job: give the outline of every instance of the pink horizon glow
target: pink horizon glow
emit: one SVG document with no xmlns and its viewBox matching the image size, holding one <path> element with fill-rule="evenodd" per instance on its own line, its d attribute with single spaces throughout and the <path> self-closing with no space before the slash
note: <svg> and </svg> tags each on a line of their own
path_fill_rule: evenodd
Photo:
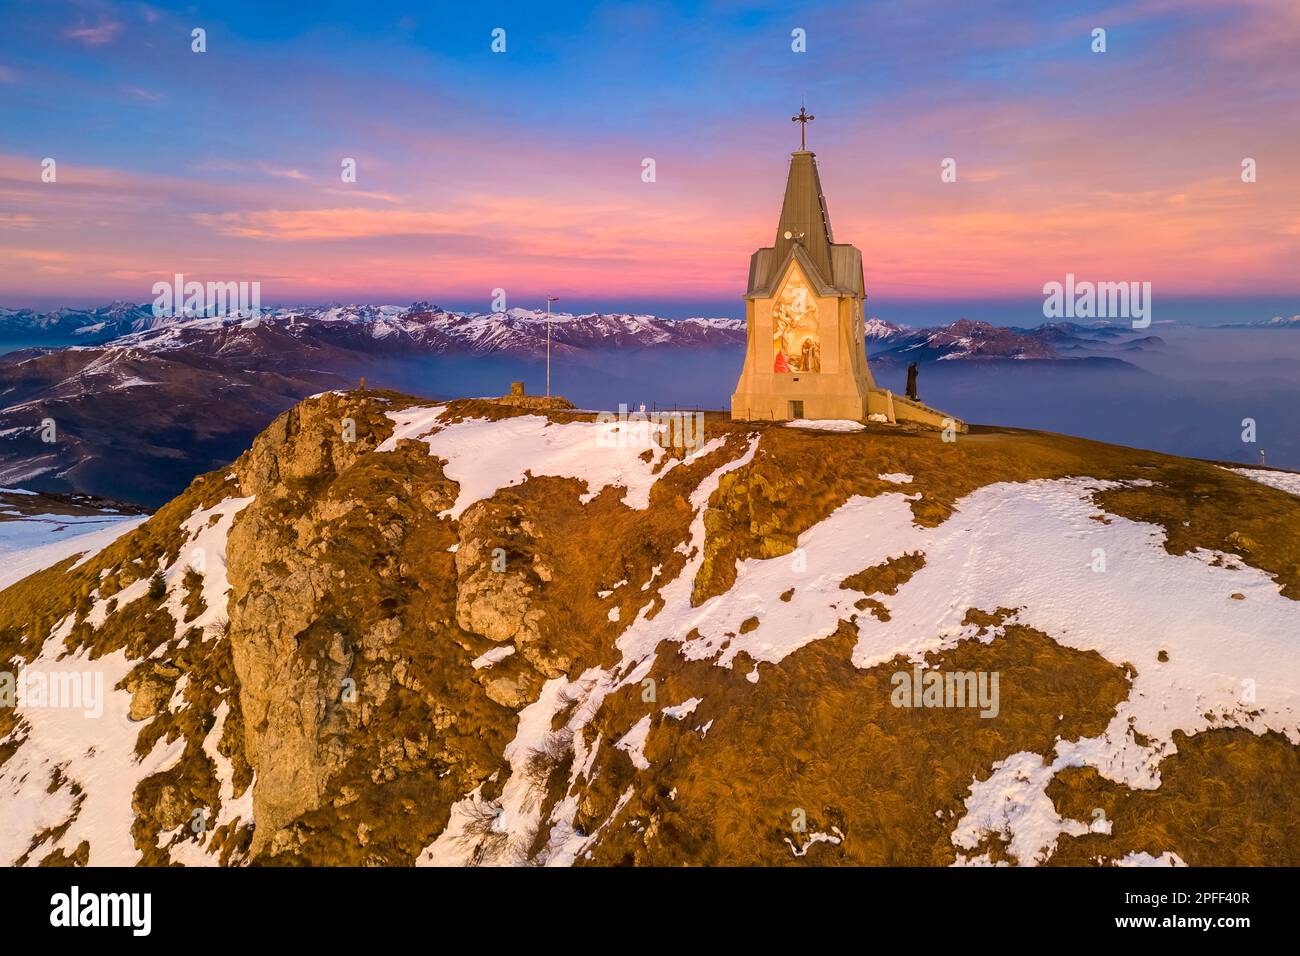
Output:
<svg viewBox="0 0 1300 956">
<path fill-rule="evenodd" d="M 632 122 L 565 137 L 523 108 L 503 117 L 472 110 L 472 84 L 446 95 L 456 125 L 409 120 L 428 90 L 401 77 L 375 76 L 358 95 L 338 68 L 305 56 L 292 95 L 311 137 L 260 137 L 255 151 L 217 136 L 141 149 L 151 169 L 97 156 L 93 131 L 58 153 L 58 183 L 41 183 L 41 153 L 0 151 L 0 306 L 37 298 L 149 300 L 152 283 L 180 272 L 201 280 L 261 281 L 263 302 L 420 296 L 485 302 L 498 287 L 511 294 L 718 300 L 740 295 L 753 249 L 771 243 L 783 192 L 788 150 L 799 143 L 787 114 L 749 103 L 687 134 L 649 106 L 644 133 Z M 1068 273 L 1099 281 L 1145 281 L 1162 297 L 1300 294 L 1300 179 L 1290 174 L 1300 149 L 1294 53 L 1300 46 L 1300 8 L 1282 0 L 1251 0 L 1230 20 L 1209 0 L 1188 0 L 1198 16 L 1147 60 L 1118 42 L 1110 60 L 1065 55 L 1036 61 L 1033 76 L 1071 92 L 1035 88 L 988 96 L 971 86 L 940 90 L 921 82 L 874 101 L 849 91 L 810 102 L 809 146 L 817 152 L 836 240 L 861 248 L 869 294 L 900 300 L 1025 298 Z M 1045 25 L 1000 15 L 966 38 L 1009 57 L 1086 33 L 1092 18 Z M 67 26 L 64 49 L 106 56 L 144 27 L 103 18 Z M 125 83 L 111 94 L 132 125 L 175 107 L 183 92 L 155 82 Z M 251 53 L 225 66 L 223 96 L 241 106 L 254 101 L 264 59 Z M 1127 23 L 1174 21 L 1169 0 L 1142 0 L 1097 14 L 1118 31 Z M 43 78 L 0 62 L 7 89 Z M 714 68 L 720 72 L 747 62 L 753 51 L 739 46 Z M 958 161 L 958 182 L 940 182 L 940 162 L 949 155 Z M 870 27 L 872 13 L 852 9 L 842 28 Z M 340 157 L 358 162 L 358 183 L 340 181 Z M 1241 162 L 1247 155 L 1258 162 L 1258 182 L 1242 183 Z M 641 182 L 642 159 L 655 158 L 657 181 Z M 894 52 L 906 66 L 926 51 Z M 851 69 L 833 57 L 821 69 Z"/>
<path fill-rule="evenodd" d="M 104 168 L 60 167 L 58 184 L 34 183 L 32 160 L 0 155 L 0 195 L 14 211 L 0 215 L 0 295 L 97 296 L 144 300 L 153 281 L 180 271 L 202 278 L 261 280 L 265 299 L 291 300 L 428 289 L 439 295 L 487 299 L 492 288 L 545 289 L 596 296 L 726 297 L 743 286 L 750 252 L 771 242 L 783 188 L 784 162 L 780 154 L 762 159 L 766 195 L 738 196 L 671 181 L 680 172 L 661 160 L 659 182 L 643 185 L 626 157 L 604 157 L 608 169 L 623 165 L 624 184 L 608 173 L 580 192 L 529 194 L 521 188 L 467 190 L 456 196 L 349 191 L 311 179 L 204 186 L 207 209 L 189 208 L 184 196 L 194 188 L 182 178 L 158 180 Z M 1287 179 L 1244 185 L 1230 166 L 1220 178 L 1178 183 L 1177 189 L 1045 196 L 1041 186 L 989 168 L 960 168 L 958 184 L 940 184 L 937 168 L 885 169 L 881 178 L 911 177 L 909 191 L 884 192 L 870 178 L 855 178 L 838 150 L 819 157 L 836 239 L 862 248 L 869 289 L 898 299 L 991 298 L 1031 295 L 1066 272 L 1099 279 L 1148 281 L 1178 294 L 1244 294 L 1294 289 L 1294 251 L 1300 236 L 1300 195 Z M 720 172 L 699 164 L 688 174 L 708 183 Z"/>
</svg>

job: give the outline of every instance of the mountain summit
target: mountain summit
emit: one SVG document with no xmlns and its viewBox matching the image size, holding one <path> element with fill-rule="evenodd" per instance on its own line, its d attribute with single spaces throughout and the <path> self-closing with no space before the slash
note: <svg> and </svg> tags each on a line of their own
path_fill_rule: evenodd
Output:
<svg viewBox="0 0 1300 956">
<path fill-rule="evenodd" d="M 533 412 L 486 400 L 427 404 L 393 392 L 328 392 L 283 412 L 232 465 L 204 475 L 148 520 L 96 553 L 70 557 L 0 592 L 0 653 L 21 676 L 22 700 L 0 710 L 0 858 L 24 864 L 788 864 L 1295 863 L 1300 857 L 1292 800 L 1300 780 L 1300 502 L 1292 476 L 1216 465 L 1049 434 L 974 426 L 954 442 L 902 426 L 833 422 L 797 427 L 704 416 L 702 441 L 688 451 L 657 440 L 662 422 L 603 421 L 576 411 Z M 73 687 L 87 690 L 72 706 L 51 706 Z"/>
</svg>

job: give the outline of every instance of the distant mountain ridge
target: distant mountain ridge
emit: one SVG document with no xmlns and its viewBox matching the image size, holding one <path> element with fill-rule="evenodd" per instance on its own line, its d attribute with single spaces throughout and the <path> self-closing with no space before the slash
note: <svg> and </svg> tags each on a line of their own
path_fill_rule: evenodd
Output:
<svg viewBox="0 0 1300 956">
<path fill-rule="evenodd" d="M 1278 315 L 1266 320 L 1247 323 L 1240 326 L 1225 325 L 1220 328 L 1242 327 L 1249 328 L 1277 328 L 1300 329 L 1300 313 L 1289 317 Z"/>
<path fill-rule="evenodd" d="M 48 311 L 0 308 L 0 335 L 18 335 L 47 334 L 51 336 L 84 336 L 88 340 L 96 340 L 149 329 L 176 320 L 155 317 L 151 307 L 115 300 L 111 305 L 87 309 L 65 308 Z"/>
<path fill-rule="evenodd" d="M 894 365 L 914 362 L 1015 360 L 1070 361 L 1088 357 L 1113 356 L 1116 351 L 1160 347 L 1163 340 L 1126 326 L 1105 324 L 1087 325 L 1070 322 L 1051 322 L 1032 328 L 994 326 L 987 322 L 962 319 L 943 327 L 908 328 L 873 317 L 864 324 L 871 363 Z"/>
<path fill-rule="evenodd" d="M 46 312 L 0 309 L 0 334 L 76 336 L 90 346 L 114 342 L 149 349 L 193 345 L 205 335 L 233 326 L 253 327 L 264 324 L 281 328 L 298 338 L 345 342 L 363 351 L 381 352 L 414 347 L 431 354 L 451 352 L 534 354 L 545 350 L 547 319 L 544 311 L 515 308 L 500 312 L 479 313 L 450 311 L 425 301 L 406 306 L 357 304 L 263 309 L 254 323 L 250 316 L 239 314 L 223 317 L 155 317 L 151 306 L 117 302 L 109 306 L 85 310 L 63 309 Z M 730 318 L 691 318 L 676 320 L 645 314 L 619 313 L 556 313 L 550 317 L 551 348 L 562 351 L 604 347 L 708 346 L 744 343 L 744 321 Z"/>
</svg>

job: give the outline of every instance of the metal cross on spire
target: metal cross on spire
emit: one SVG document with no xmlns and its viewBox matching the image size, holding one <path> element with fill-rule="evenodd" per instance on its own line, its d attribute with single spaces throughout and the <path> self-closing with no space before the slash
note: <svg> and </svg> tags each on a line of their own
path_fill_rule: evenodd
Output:
<svg viewBox="0 0 1300 956">
<path fill-rule="evenodd" d="M 806 113 L 805 107 L 801 105 L 800 114 L 791 117 L 791 122 L 799 122 L 801 125 L 801 151 L 806 151 L 806 124 L 814 120 L 814 116 Z"/>
</svg>

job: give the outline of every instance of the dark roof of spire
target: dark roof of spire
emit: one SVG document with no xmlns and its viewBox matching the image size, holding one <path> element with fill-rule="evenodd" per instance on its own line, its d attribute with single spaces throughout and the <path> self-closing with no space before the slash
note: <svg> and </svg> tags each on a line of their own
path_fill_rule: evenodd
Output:
<svg viewBox="0 0 1300 956">
<path fill-rule="evenodd" d="M 792 153 L 785 194 L 774 245 L 778 258 L 782 260 L 796 241 L 802 244 L 814 263 L 828 276 L 830 271 L 829 248 L 833 241 L 828 213 L 813 151 L 800 150 Z"/>
<path fill-rule="evenodd" d="M 752 257 L 747 297 L 763 297 L 772 294 L 774 285 L 784 273 L 791 258 L 798 258 L 809 279 L 823 294 L 840 293 L 863 294 L 860 252 L 851 245 L 834 243 L 826 203 L 822 191 L 814 152 L 799 149 L 792 154 L 784 199 L 773 246 L 760 248 Z"/>
</svg>

